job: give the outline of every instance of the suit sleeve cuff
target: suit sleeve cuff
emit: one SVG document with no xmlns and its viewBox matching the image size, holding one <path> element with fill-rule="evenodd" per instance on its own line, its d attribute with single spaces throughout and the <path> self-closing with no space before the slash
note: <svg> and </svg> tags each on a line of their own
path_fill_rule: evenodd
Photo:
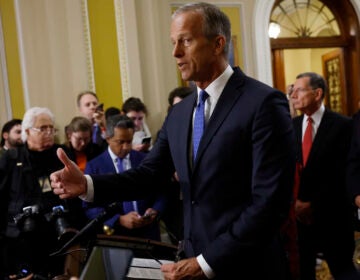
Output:
<svg viewBox="0 0 360 280">
<path fill-rule="evenodd" d="M 85 176 L 87 183 L 87 190 L 86 194 L 82 195 L 79 196 L 80 199 L 87 202 L 93 202 L 94 200 L 94 188 L 92 179 L 89 175 L 85 175 Z"/>
<path fill-rule="evenodd" d="M 208 279 L 213 279 L 215 276 L 215 274 L 212 269 L 205 260 L 203 256 L 201 255 L 200 255 L 196 258 L 199 265 L 204 273 Z"/>
</svg>

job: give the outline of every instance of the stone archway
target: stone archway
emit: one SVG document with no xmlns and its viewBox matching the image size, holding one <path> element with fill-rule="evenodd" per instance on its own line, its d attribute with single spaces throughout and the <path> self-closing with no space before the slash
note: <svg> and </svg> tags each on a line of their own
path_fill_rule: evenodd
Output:
<svg viewBox="0 0 360 280">
<path fill-rule="evenodd" d="M 269 21 L 270 21 L 270 16 L 275 0 L 270 0 L 266 1 L 260 0 L 256 0 L 255 5 L 255 12 L 253 26 L 253 30 L 255 46 L 255 72 L 258 79 L 270 85 L 273 85 L 272 63 L 271 58 L 271 50 L 270 41 L 267 34 Z M 348 0 L 348 3 L 343 4 L 351 5 L 355 11 L 357 18 L 357 23 L 359 26 L 360 12 L 360 2 L 356 0 Z M 360 84 L 354 81 L 354 83 L 351 87 L 352 96 L 348 97 L 354 100 L 359 99 L 358 94 L 360 91 Z M 353 112 L 357 109 L 352 105 L 349 112 Z M 359 41 L 356 45 L 360 45 Z M 357 40 L 360 40 L 358 35 Z M 359 73 L 359 70 L 354 72 Z"/>
</svg>

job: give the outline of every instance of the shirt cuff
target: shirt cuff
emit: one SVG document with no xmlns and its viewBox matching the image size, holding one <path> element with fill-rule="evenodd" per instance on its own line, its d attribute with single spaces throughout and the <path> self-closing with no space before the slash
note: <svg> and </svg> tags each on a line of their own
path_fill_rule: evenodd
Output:
<svg viewBox="0 0 360 280">
<path fill-rule="evenodd" d="M 86 179 L 87 183 L 87 190 L 86 194 L 82 195 L 79 196 L 80 199 L 87 202 L 93 202 L 94 200 L 94 189 L 93 182 L 91 176 L 87 175 L 84 175 Z"/>
<path fill-rule="evenodd" d="M 199 265 L 204 273 L 208 279 L 212 279 L 215 278 L 215 274 L 212 269 L 205 260 L 203 256 L 201 255 L 200 255 L 196 258 Z"/>
</svg>

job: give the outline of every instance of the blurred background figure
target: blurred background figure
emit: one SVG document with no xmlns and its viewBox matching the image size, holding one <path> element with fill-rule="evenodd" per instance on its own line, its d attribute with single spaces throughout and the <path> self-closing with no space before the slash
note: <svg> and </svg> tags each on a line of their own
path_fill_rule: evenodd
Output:
<svg viewBox="0 0 360 280">
<path fill-rule="evenodd" d="M 324 98 L 328 94 L 326 80 L 320 75 L 313 72 L 300 73 L 296 78 L 291 96 L 295 108 L 303 114 L 293 119 L 297 159 L 302 167 L 299 177 L 299 182 L 295 204 L 295 213 L 297 224 L 300 276 L 300 280 L 316 280 L 316 261 L 320 254 L 326 262 L 334 279 L 360 279 L 353 262 L 353 256 L 355 247 L 354 236 L 352 204 L 348 199 L 348 194 L 346 188 L 346 165 L 351 141 L 352 125 L 351 118 L 339 114 L 325 107 Z M 333 242 L 340 239 L 342 242 Z"/>
<path fill-rule="evenodd" d="M 115 107 L 110 107 L 106 109 L 105 112 L 105 120 L 107 120 L 110 116 L 117 115 L 121 114 L 121 110 L 119 108 Z"/>
<path fill-rule="evenodd" d="M 22 144 L 21 133 L 21 126 L 22 120 L 20 119 L 12 119 L 4 124 L 1 133 L 0 154 L 0 158 L 1 156 L 6 150 L 14 148 Z"/>
<path fill-rule="evenodd" d="M 194 89 L 190 87 L 182 86 L 181 86 L 174 89 L 169 93 L 168 100 L 168 111 L 176 104 L 189 95 L 194 92 Z"/>
<path fill-rule="evenodd" d="M 86 118 L 89 119 L 92 125 L 92 142 L 98 144 L 101 148 L 105 149 L 107 145 L 105 138 L 105 117 L 103 108 L 103 104 L 99 104 L 99 101 L 97 96 L 94 92 L 90 91 L 85 91 L 80 93 L 77 97 L 77 103 L 78 109 L 81 115 Z"/>
<path fill-rule="evenodd" d="M 132 150 L 132 141 L 134 133 L 134 123 L 130 118 L 124 115 L 116 115 L 108 118 L 107 123 L 107 136 L 108 148 L 100 155 L 92 160 L 86 165 L 85 174 L 98 174 L 121 173 L 124 171 L 138 166 L 147 154 Z M 98 232 L 110 235 L 114 234 L 138 237 L 161 241 L 159 222 L 160 214 L 164 212 L 165 204 L 165 200 L 163 196 L 159 196 L 154 194 L 142 200 L 123 202 L 123 210 L 104 223 L 103 227 L 98 229 Z M 83 205 L 86 210 L 86 214 L 89 219 L 95 219 L 104 209 L 105 205 L 84 202 Z"/>
<path fill-rule="evenodd" d="M 144 152 L 148 152 L 151 148 L 152 144 L 151 133 L 146 123 L 145 118 L 148 113 L 147 109 L 144 103 L 139 98 L 133 97 L 129 97 L 123 104 L 122 109 L 122 113 L 129 117 L 129 118 L 133 120 L 135 127 L 135 132 L 133 138 L 133 142 L 132 142 L 134 150 Z"/>
<path fill-rule="evenodd" d="M 66 152 L 71 159 L 78 165 L 80 169 L 84 172 L 87 162 L 100 154 L 102 150 L 98 144 L 92 142 L 91 138 L 92 134 L 92 124 L 88 119 L 84 117 L 79 116 L 73 118 L 70 123 L 67 127 L 66 132 L 67 140 L 65 144 L 67 148 Z"/>
<path fill-rule="evenodd" d="M 54 116 L 48 108 L 34 107 L 26 111 L 23 118 L 21 136 L 24 144 L 8 150 L 0 159 L 0 270 L 7 275 L 18 274 L 24 266 L 30 271 L 42 276 L 48 277 L 63 274 L 65 257 L 53 258 L 48 257 L 70 234 L 75 234 L 75 226 L 81 228 L 86 220 L 79 199 L 62 200 L 53 194 L 50 184 L 50 174 L 64 165 L 57 159 L 56 151 L 60 145 L 54 143 L 55 136 L 57 131 L 55 127 Z"/>
<path fill-rule="evenodd" d="M 295 117 L 299 114 L 298 113 L 294 106 L 293 101 L 291 97 L 292 93 L 293 93 L 293 89 L 294 85 L 292 84 L 287 86 L 286 94 L 288 99 L 289 105 L 290 114 L 293 119 Z"/>
</svg>

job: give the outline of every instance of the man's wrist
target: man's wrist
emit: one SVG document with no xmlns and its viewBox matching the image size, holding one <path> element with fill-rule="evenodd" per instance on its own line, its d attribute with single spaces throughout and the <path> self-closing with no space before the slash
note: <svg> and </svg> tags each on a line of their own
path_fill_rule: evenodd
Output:
<svg viewBox="0 0 360 280">
<path fill-rule="evenodd" d="M 87 175 L 84 175 L 85 179 L 86 179 L 85 192 L 85 193 L 79 196 L 80 199 L 87 202 L 93 202 L 94 200 L 94 193 L 93 182 L 91 176 Z"/>
</svg>

